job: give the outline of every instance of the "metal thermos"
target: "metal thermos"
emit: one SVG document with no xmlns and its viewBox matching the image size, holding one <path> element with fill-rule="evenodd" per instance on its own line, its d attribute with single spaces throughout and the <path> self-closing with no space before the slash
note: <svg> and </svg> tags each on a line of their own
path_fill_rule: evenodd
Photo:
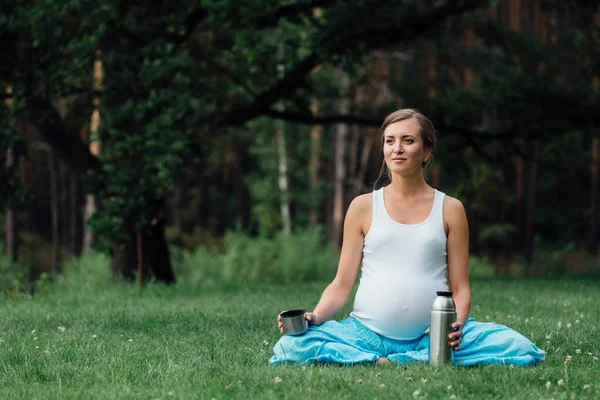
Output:
<svg viewBox="0 0 600 400">
<path fill-rule="evenodd" d="M 452 298 L 452 292 L 438 291 L 437 296 L 433 304 L 431 314 L 430 332 L 429 353 L 429 363 L 435 365 L 451 363 L 453 359 L 453 351 L 450 346 L 448 336 L 453 331 L 451 324 L 457 320 L 457 316 L 455 304 Z"/>
</svg>

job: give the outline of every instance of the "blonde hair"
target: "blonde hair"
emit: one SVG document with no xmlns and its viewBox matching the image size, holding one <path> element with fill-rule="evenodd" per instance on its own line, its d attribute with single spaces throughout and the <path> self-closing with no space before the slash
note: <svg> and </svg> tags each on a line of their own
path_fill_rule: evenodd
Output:
<svg viewBox="0 0 600 400">
<path fill-rule="evenodd" d="M 396 122 L 409 119 L 415 120 L 419 125 L 424 148 L 432 152 L 428 160 L 423 162 L 423 168 L 426 169 L 433 161 L 433 151 L 436 141 L 436 131 L 431 121 L 421 113 L 414 109 L 400 109 L 387 115 L 381 127 L 381 136 L 382 152 L 385 141 L 385 131 L 388 126 Z M 378 184 L 382 178 L 385 178 L 380 187 L 390 183 L 392 179 L 390 171 L 386 167 L 385 159 L 384 158 L 379 175 L 374 185 L 376 190 L 378 188 Z"/>
</svg>

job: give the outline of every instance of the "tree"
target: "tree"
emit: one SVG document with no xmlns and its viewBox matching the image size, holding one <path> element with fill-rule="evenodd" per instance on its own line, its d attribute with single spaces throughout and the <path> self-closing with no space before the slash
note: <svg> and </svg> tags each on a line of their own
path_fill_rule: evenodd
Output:
<svg viewBox="0 0 600 400">
<path fill-rule="evenodd" d="M 556 80 L 557 76 L 568 76 L 559 59 L 574 48 L 572 39 L 563 50 L 531 41 L 525 34 L 512 33 L 490 21 L 487 0 L 471 0 L 432 2 L 405 1 L 348 3 L 337 0 L 285 2 L 266 0 L 256 3 L 219 1 L 162 3 L 154 7 L 122 0 L 82 5 L 80 1 L 69 1 L 56 8 L 54 0 L 23 1 L 7 0 L 1 5 L 0 42 L 5 50 L 0 57 L 0 79 L 16 88 L 13 97 L 24 103 L 24 112 L 16 116 L 32 123 L 62 160 L 85 177 L 88 190 L 97 197 L 100 206 L 90 222 L 100 245 L 112 251 L 117 268 L 126 278 L 134 279 L 138 265 L 137 234 L 142 234 L 143 277 L 174 281 L 164 234 L 166 200 L 186 174 L 199 174 L 207 193 L 216 190 L 215 204 L 228 198 L 225 190 L 206 186 L 218 182 L 219 172 L 209 173 L 215 162 L 215 154 L 226 140 L 236 140 L 235 159 L 249 158 L 244 145 L 253 139 L 244 129 L 263 124 L 261 117 L 299 123 L 328 125 L 342 123 L 379 127 L 381 115 L 395 107 L 400 97 L 405 104 L 423 104 L 422 110 L 433 117 L 440 132 L 456 137 L 446 142 L 444 151 L 472 146 L 477 156 L 493 162 L 507 153 L 526 153 L 514 140 L 517 135 L 539 140 L 550 128 L 565 132 L 594 122 L 597 99 L 587 86 Z M 402 48 L 406 58 L 398 61 L 411 79 L 389 79 L 394 102 L 359 110 L 353 115 L 333 109 L 340 93 L 319 86 L 334 67 L 349 73 L 364 66 L 375 51 L 392 54 Z M 104 149 L 100 157 L 91 153 L 79 134 L 93 110 L 93 98 L 101 96 L 99 111 L 104 122 L 97 133 Z M 102 93 L 98 93 L 89 72 L 99 52 L 106 75 Z M 434 49 L 438 69 L 432 78 L 420 63 L 423 49 Z M 466 47 L 458 38 L 469 28 L 475 33 L 476 45 Z M 468 88 L 456 75 L 472 70 L 475 84 Z M 541 59 L 546 66 L 543 72 L 524 76 L 517 69 L 537 68 Z M 54 105 L 62 98 L 70 110 L 64 118 L 58 114 Z M 531 122 L 545 115 L 544 109 L 552 109 L 556 113 L 535 127 Z M 310 113 L 310 102 L 316 96 L 322 104 L 317 115 Z M 245 192 L 239 164 L 234 191 Z M 590 22 L 584 19 L 577 32 L 590 32 Z M 491 114 L 498 122 L 494 127 L 485 122 Z M 222 231 L 234 223 L 217 221 Z M 282 46 L 286 56 L 282 61 L 276 54 Z M 586 2 L 574 3 L 578 10 L 586 9 Z M 457 177 L 445 178 L 443 184 L 453 184 Z M 585 65 L 580 51 L 577 65 Z M 237 210 L 251 209 L 240 202 Z M 283 60 L 283 75 L 276 68 Z M 515 135 L 515 127 L 526 127 Z M 435 89 L 436 97 L 427 95 Z"/>
</svg>

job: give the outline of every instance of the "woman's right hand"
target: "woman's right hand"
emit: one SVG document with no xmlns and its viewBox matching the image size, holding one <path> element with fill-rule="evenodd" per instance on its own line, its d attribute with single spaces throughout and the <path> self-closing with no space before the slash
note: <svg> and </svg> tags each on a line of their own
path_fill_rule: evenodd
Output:
<svg viewBox="0 0 600 400">
<path fill-rule="evenodd" d="M 305 318 L 307 321 L 309 326 L 314 325 L 320 325 L 320 323 L 322 322 L 318 321 L 317 315 L 312 312 L 308 312 L 305 314 Z M 285 333 L 284 330 L 281 315 L 281 313 L 278 316 L 278 327 L 280 331 L 281 335 Z M 283 313 L 285 310 L 281 312 Z"/>
</svg>

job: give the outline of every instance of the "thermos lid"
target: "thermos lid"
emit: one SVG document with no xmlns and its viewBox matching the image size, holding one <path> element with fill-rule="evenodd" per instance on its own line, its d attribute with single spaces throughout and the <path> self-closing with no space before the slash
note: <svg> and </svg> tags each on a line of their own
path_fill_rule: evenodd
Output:
<svg viewBox="0 0 600 400">
<path fill-rule="evenodd" d="M 437 294 L 438 295 L 435 300 L 432 307 L 434 310 L 447 311 L 455 311 L 455 304 L 452 298 L 452 292 L 438 291 Z"/>
</svg>

